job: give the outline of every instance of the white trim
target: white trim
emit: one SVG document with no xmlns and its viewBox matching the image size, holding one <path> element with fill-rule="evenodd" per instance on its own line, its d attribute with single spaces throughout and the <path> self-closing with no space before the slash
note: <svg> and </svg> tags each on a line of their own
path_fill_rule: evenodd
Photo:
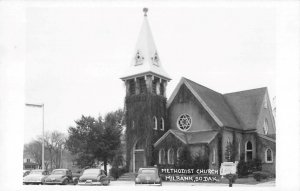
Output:
<svg viewBox="0 0 300 191">
<path fill-rule="evenodd" d="M 171 129 L 167 131 L 161 138 L 156 141 L 156 143 L 154 143 L 154 147 L 156 147 L 165 137 L 171 133 L 176 137 L 182 142 L 185 144 L 186 144 L 186 141 L 182 139 L 180 138 L 182 137 L 177 136 Z"/>
<path fill-rule="evenodd" d="M 266 148 L 265 153 L 265 162 L 268 163 L 273 163 L 273 152 L 271 148 Z M 271 161 L 268 161 L 267 158 L 267 151 L 270 150 L 271 152 Z"/>
<path fill-rule="evenodd" d="M 182 77 L 180 81 L 173 92 L 167 103 L 167 109 L 170 106 L 178 92 L 182 84 L 185 84 L 187 87 L 197 99 L 202 105 L 206 110 L 212 117 L 219 126 L 224 126 L 220 119 L 216 116 L 203 100 L 193 89 L 187 81 Z"/>
<path fill-rule="evenodd" d="M 263 138 L 272 142 L 276 143 L 276 140 L 273 139 L 264 135 L 260 134 L 257 135 L 262 138 Z"/>
</svg>

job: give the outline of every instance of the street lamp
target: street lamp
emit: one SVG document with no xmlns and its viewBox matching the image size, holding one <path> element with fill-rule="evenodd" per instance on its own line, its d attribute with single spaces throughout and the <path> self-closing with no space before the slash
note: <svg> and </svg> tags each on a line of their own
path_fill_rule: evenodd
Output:
<svg viewBox="0 0 300 191">
<path fill-rule="evenodd" d="M 31 104 L 27 103 L 24 105 L 31 107 L 37 107 L 42 108 L 43 113 L 42 118 L 43 123 L 42 128 L 42 170 L 46 169 L 45 168 L 44 159 L 44 104 Z"/>
</svg>

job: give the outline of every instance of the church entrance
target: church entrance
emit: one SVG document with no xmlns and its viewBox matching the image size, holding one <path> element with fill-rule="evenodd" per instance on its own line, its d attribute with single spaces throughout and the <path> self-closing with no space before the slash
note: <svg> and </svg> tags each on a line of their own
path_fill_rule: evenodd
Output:
<svg viewBox="0 0 300 191">
<path fill-rule="evenodd" d="M 145 156 L 144 143 L 142 139 L 141 139 L 134 145 L 133 152 L 133 172 L 138 172 L 139 168 L 146 166 L 146 160 Z"/>
</svg>

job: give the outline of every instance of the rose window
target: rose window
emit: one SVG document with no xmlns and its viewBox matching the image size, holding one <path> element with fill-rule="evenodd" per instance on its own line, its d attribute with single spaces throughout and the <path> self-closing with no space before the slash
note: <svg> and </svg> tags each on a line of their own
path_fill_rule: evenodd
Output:
<svg viewBox="0 0 300 191">
<path fill-rule="evenodd" d="M 178 117 L 177 124 L 177 125 L 179 129 L 184 131 L 188 130 L 191 126 L 192 125 L 192 121 L 191 117 L 187 114 L 182 114 L 182 115 Z"/>
</svg>

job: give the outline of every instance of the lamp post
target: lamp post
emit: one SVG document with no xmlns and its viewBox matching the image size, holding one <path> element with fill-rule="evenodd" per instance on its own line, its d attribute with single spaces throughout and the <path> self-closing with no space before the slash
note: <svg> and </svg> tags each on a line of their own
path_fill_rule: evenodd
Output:
<svg viewBox="0 0 300 191">
<path fill-rule="evenodd" d="M 42 128 L 42 170 L 46 169 L 45 168 L 44 159 L 44 104 L 31 104 L 27 103 L 24 105 L 31 107 L 37 107 L 42 108 L 42 113 L 43 111 L 42 118 L 42 125 L 43 123 Z"/>
</svg>

